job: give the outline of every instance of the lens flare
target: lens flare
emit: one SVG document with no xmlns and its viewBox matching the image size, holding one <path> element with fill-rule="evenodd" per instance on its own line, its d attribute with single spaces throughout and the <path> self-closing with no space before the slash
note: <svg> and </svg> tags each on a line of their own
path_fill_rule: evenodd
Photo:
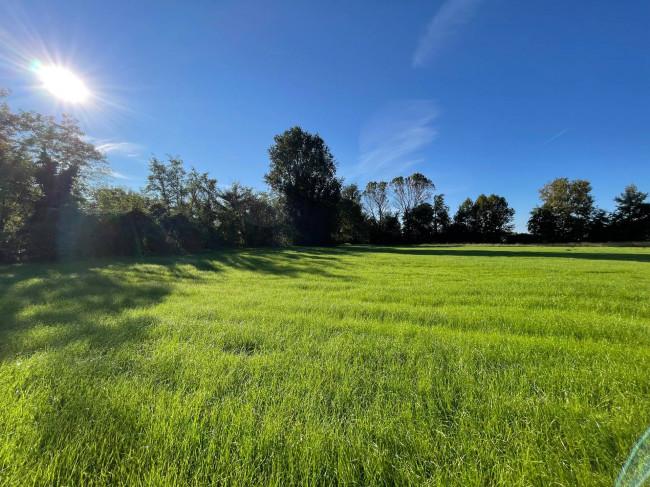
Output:
<svg viewBox="0 0 650 487">
<path fill-rule="evenodd" d="M 73 73 L 67 69 L 62 67 L 53 65 L 51 66 L 42 65 L 37 59 L 30 64 L 30 70 L 38 76 L 47 90 L 61 100 L 75 103 L 82 102 L 89 97 L 89 91 L 81 79 Z"/>
</svg>

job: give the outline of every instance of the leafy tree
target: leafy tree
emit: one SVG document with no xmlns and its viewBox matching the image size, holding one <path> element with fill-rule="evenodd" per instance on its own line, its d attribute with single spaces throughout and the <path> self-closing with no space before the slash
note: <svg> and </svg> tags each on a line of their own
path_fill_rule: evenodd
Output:
<svg viewBox="0 0 650 487">
<path fill-rule="evenodd" d="M 221 201 L 218 218 L 219 222 L 219 234 L 222 240 L 228 245 L 247 246 L 266 246 L 275 244 L 279 237 L 278 233 L 281 228 L 281 210 L 276 203 L 265 193 L 256 192 L 253 188 L 246 187 L 236 182 L 229 187 L 221 191 L 219 196 Z"/>
<path fill-rule="evenodd" d="M 579 241 L 584 239 L 588 236 L 592 218 L 595 210 L 594 199 L 591 193 L 592 187 L 588 180 L 575 180 L 571 181 L 567 178 L 558 178 L 544 185 L 539 191 L 542 207 L 551 212 L 556 226 L 554 233 L 557 239 L 565 241 L 572 240 Z"/>
<path fill-rule="evenodd" d="M 271 162 L 269 171 L 265 176 L 265 180 L 274 191 L 281 195 L 288 215 L 297 233 L 297 244 L 321 244 L 329 240 L 336 228 L 337 207 L 340 197 L 342 182 L 336 176 L 336 163 L 329 148 L 318 134 L 313 135 L 296 126 L 274 137 L 275 144 L 268 149 Z"/>
<path fill-rule="evenodd" d="M 514 226 L 512 222 L 514 218 L 515 210 L 510 208 L 505 198 L 494 194 L 487 196 L 481 193 L 474 203 L 475 228 L 475 232 L 481 235 L 482 240 L 490 242 L 499 242 L 504 241 L 506 235 L 513 231 Z"/>
<path fill-rule="evenodd" d="M 53 117 L 44 117 L 38 114 L 31 114 L 26 120 L 22 141 L 31 153 L 35 164 L 34 183 L 40 194 L 34 205 L 33 213 L 23 230 L 28 240 L 28 257 L 33 260 L 52 260 L 63 254 L 68 254 L 69 250 L 65 248 L 67 239 L 65 235 L 64 228 L 60 226 L 61 218 L 64 213 L 74 213 L 88 188 L 88 181 L 103 172 L 106 162 L 104 156 L 91 144 L 83 140 L 84 135 L 74 119 L 64 115 L 61 121 L 57 122 Z"/>
<path fill-rule="evenodd" d="M 422 203 L 405 212 L 403 220 L 404 224 L 404 236 L 410 241 L 416 243 L 422 243 L 430 241 L 433 233 L 434 217 L 434 207 L 429 203 Z"/>
<path fill-rule="evenodd" d="M 432 227 L 434 240 L 438 239 L 440 235 L 444 233 L 450 225 L 451 221 L 449 214 L 449 208 L 445 203 L 444 198 L 444 194 L 438 194 L 433 197 L 433 206 L 432 204 L 433 214 Z"/>
<path fill-rule="evenodd" d="M 471 239 L 472 234 L 475 228 L 474 203 L 472 199 L 469 197 L 460 204 L 454 216 L 453 221 L 456 239 L 461 240 Z"/>
<path fill-rule="evenodd" d="M 599 242 L 611 240 L 611 223 L 612 223 L 610 214 L 606 211 L 602 209 L 595 209 L 591 219 L 588 237 L 590 241 L 599 241 Z"/>
<path fill-rule="evenodd" d="M 389 185 L 384 181 L 372 182 L 367 183 L 365 190 L 362 195 L 363 206 L 369 215 L 375 222 L 379 223 L 383 222 L 384 216 L 388 214 L 390 209 L 389 190 Z"/>
<path fill-rule="evenodd" d="M 187 174 L 183 166 L 183 161 L 177 156 L 168 155 L 168 163 L 162 162 L 154 156 L 150 159 L 148 182 L 145 191 L 153 197 L 159 200 L 167 211 L 180 213 L 184 212 L 188 190 L 187 183 L 185 179 Z"/>
<path fill-rule="evenodd" d="M 98 215 L 119 215 L 127 213 L 134 210 L 145 211 L 149 204 L 148 199 L 141 193 L 133 190 L 127 187 L 118 187 L 100 186 L 90 190 L 90 200 L 86 206 L 88 212 Z"/>
<path fill-rule="evenodd" d="M 460 205 L 454 219 L 454 223 L 461 238 L 489 242 L 499 242 L 504 241 L 506 236 L 513 230 L 514 209 L 510 208 L 505 198 L 494 194 L 488 196 L 482 194 L 473 202 L 469 197 Z"/>
<path fill-rule="evenodd" d="M 338 210 L 338 222 L 337 241 L 343 243 L 362 243 L 367 241 L 368 236 L 366 219 L 363 213 L 362 205 L 361 201 L 362 197 L 362 193 L 356 184 L 350 184 L 342 188 L 341 197 Z"/>
<path fill-rule="evenodd" d="M 558 227 L 557 218 L 554 212 L 549 207 L 543 206 L 537 206 L 530 212 L 531 216 L 527 224 L 528 231 L 535 237 L 535 239 L 544 242 L 553 242 L 558 240 Z"/>
<path fill-rule="evenodd" d="M 643 193 L 633 184 L 626 187 L 624 192 L 614 198 L 616 205 L 616 209 L 613 215 L 613 221 L 617 239 L 624 240 L 645 240 L 650 239 L 650 203 L 646 202 L 649 193 Z"/>
<path fill-rule="evenodd" d="M 415 173 L 405 178 L 400 176 L 393 179 L 390 183 L 391 188 L 395 197 L 396 206 L 400 209 L 402 215 L 406 215 L 410 210 L 428 201 L 431 197 L 435 186 L 433 182 L 420 173 Z"/>
</svg>

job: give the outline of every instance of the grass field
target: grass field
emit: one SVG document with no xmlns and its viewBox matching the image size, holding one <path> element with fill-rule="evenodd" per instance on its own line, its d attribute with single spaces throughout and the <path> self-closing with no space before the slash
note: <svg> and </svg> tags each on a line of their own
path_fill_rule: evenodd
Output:
<svg viewBox="0 0 650 487">
<path fill-rule="evenodd" d="M 120 260 L 0 267 L 0 485 L 362 485 L 612 485 L 632 445 L 650 424 L 650 248 L 482 247 L 452 247 L 293 249 L 227 251 L 199 256 Z"/>
</svg>

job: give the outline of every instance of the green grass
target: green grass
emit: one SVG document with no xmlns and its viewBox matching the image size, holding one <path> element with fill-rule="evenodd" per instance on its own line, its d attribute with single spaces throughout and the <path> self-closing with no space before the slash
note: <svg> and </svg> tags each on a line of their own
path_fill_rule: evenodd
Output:
<svg viewBox="0 0 650 487">
<path fill-rule="evenodd" d="M 612 485 L 631 447 L 650 423 L 650 248 L 477 247 L 289 249 L 229 251 L 197 256 L 0 267 L 0 486 L 53 485 L 463 485 Z"/>
</svg>

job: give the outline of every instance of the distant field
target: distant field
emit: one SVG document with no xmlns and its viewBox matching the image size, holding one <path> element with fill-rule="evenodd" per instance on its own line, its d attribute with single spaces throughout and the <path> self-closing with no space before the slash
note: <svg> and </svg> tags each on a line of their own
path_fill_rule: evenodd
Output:
<svg viewBox="0 0 650 487">
<path fill-rule="evenodd" d="M 650 248 L 482 247 L 440 247 L 241 250 L 187 257 L 85 261 L 73 263 L 0 267 L 0 485 L 338 485 L 612 485 L 632 445 L 650 424 Z"/>
</svg>

